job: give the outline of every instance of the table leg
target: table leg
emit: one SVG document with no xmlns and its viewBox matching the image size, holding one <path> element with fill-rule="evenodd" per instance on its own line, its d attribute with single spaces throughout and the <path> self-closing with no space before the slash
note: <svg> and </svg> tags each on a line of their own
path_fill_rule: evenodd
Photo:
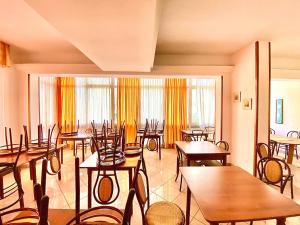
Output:
<svg viewBox="0 0 300 225">
<path fill-rule="evenodd" d="M 210 225 L 219 225 L 219 223 L 215 222 L 210 222 Z M 232 225 L 232 223 L 230 224 Z"/>
<path fill-rule="evenodd" d="M 160 137 L 158 138 L 159 146 L 158 144 L 159 152 L 159 160 L 161 160 L 161 144 Z"/>
<path fill-rule="evenodd" d="M 85 149 L 85 145 L 84 147 L 85 143 L 85 141 L 83 138 L 82 143 L 82 162 L 85 161 L 85 151 L 84 153 Z"/>
<path fill-rule="evenodd" d="M 92 170 L 88 169 L 88 208 L 91 208 L 92 204 Z"/>
<path fill-rule="evenodd" d="M 293 144 L 289 144 L 288 155 L 287 162 L 288 164 L 292 164 L 293 160 L 294 153 L 295 147 L 295 145 Z"/>
<path fill-rule="evenodd" d="M 60 156 L 61 162 L 62 165 L 63 163 L 63 150 L 65 149 L 61 148 L 60 152 L 61 154 L 61 158 Z M 63 142 L 62 143 L 63 145 Z"/>
<path fill-rule="evenodd" d="M 223 158 L 223 166 L 226 166 L 227 164 L 227 158 L 226 154 Z"/>
<path fill-rule="evenodd" d="M 276 224 L 279 225 L 285 225 L 286 224 L 285 221 L 286 223 L 286 218 L 278 218 Z"/>
<path fill-rule="evenodd" d="M 191 198 L 191 192 L 188 186 L 187 187 L 187 194 L 186 209 L 186 225 L 189 225 L 190 223 L 190 214 Z"/>
<path fill-rule="evenodd" d="M 132 186 L 132 169 L 130 168 L 128 169 L 129 183 L 129 191 Z"/>
<path fill-rule="evenodd" d="M 187 166 L 190 166 L 190 160 L 187 156 Z"/>
</svg>

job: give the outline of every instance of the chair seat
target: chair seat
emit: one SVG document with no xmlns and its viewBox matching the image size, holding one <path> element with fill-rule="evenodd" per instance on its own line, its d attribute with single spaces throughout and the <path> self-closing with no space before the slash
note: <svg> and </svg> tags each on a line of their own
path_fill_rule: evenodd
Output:
<svg viewBox="0 0 300 225">
<path fill-rule="evenodd" d="M 65 225 L 74 218 L 75 218 L 75 209 L 48 209 L 48 221 L 50 225 Z M 80 225 L 120 225 L 119 223 L 111 222 L 105 222 L 107 221 L 102 222 L 88 221 L 83 221 L 85 222 L 81 222 Z M 80 212 L 84 212 L 86 210 L 80 210 Z M 109 210 L 106 209 L 106 214 Z M 112 209 L 112 213 L 114 213 Z"/>
<path fill-rule="evenodd" d="M 184 214 L 180 208 L 175 204 L 170 202 L 163 201 L 161 202 L 157 202 L 151 205 L 147 211 L 146 212 L 145 216 L 147 225 L 182 225 L 185 223 L 185 219 Z"/>
<path fill-rule="evenodd" d="M 205 166 L 222 166 L 222 163 L 220 161 L 216 160 L 201 160 L 201 164 L 203 164 Z"/>
<path fill-rule="evenodd" d="M 9 173 L 7 172 L 13 171 L 12 167 L 4 166 L 5 165 L 0 165 L 0 173 Z"/>
<path fill-rule="evenodd" d="M 30 211 L 24 210 L 23 211 L 21 210 L 17 215 L 8 221 L 3 224 L 4 225 L 25 225 L 23 224 L 30 225 L 38 225 L 39 223 L 39 219 L 37 211 L 31 210 Z"/>
</svg>

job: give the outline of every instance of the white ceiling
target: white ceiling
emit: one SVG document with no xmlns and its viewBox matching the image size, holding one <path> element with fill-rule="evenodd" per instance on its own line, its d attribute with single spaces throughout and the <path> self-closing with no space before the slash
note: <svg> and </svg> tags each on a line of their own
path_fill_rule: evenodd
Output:
<svg viewBox="0 0 300 225">
<path fill-rule="evenodd" d="M 244 46 L 256 40 L 272 41 L 272 54 L 276 55 L 296 57 L 300 57 L 300 25 L 300 0 L 233 0 L 190 0 L 186 1 L 180 0 L 167 0 L 164 5 L 160 22 L 160 26 L 157 47 L 157 53 L 180 54 L 232 54 Z"/>
<path fill-rule="evenodd" d="M 13 52 L 13 60 L 16 62 L 26 62 L 24 61 L 50 63 L 54 62 L 59 63 L 59 62 L 70 63 L 90 63 L 91 61 L 74 46 L 64 39 L 64 37 L 47 22 L 42 18 L 22 0 L 0 0 L 0 40 L 9 43 Z"/>
<path fill-rule="evenodd" d="M 158 21 L 160 13 L 159 8 L 158 0 L 127 0 L 101 1 L 97 0 L 81 1 L 67 0 L 61 1 L 57 4 L 53 4 L 53 0 L 44 0 L 42 1 L 30 0 L 25 1 L 58 30 L 62 33 L 67 40 L 79 49 L 97 65 L 102 69 L 106 71 L 150 71 L 153 65 L 158 31 Z"/>
<path fill-rule="evenodd" d="M 18 63 L 94 63 L 103 70 L 126 71 L 149 71 L 152 67 L 155 54 L 204 55 L 230 55 L 249 43 L 258 40 L 272 41 L 272 55 L 277 56 L 295 58 L 300 58 L 300 12 L 300 0 L 294 0 L 200 0 L 161 0 L 162 4 L 160 8 L 159 0 L 113 0 L 108 1 L 90 0 L 80 1 L 62 0 L 54 4 L 52 0 L 0 0 L 0 39 L 12 45 L 13 60 Z"/>
</svg>

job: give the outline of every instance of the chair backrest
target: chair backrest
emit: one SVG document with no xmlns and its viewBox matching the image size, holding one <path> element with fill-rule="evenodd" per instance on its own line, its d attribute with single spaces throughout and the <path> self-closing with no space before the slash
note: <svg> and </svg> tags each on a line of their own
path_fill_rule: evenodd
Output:
<svg viewBox="0 0 300 225">
<path fill-rule="evenodd" d="M 194 136 L 190 135 L 185 135 L 184 137 L 184 141 L 189 142 L 195 141 L 195 140 Z"/>
<path fill-rule="evenodd" d="M 99 206 L 91 208 L 82 212 L 80 209 L 80 162 L 78 157 L 75 158 L 75 159 L 75 218 L 74 218 L 66 224 L 81 224 L 82 221 L 84 221 L 84 224 L 96 224 L 95 222 L 90 220 L 97 219 L 99 219 L 100 216 L 105 222 L 105 219 L 114 220 L 118 222 L 123 225 L 129 225 L 132 213 L 132 207 L 133 199 L 135 194 L 135 190 L 133 188 L 129 190 L 128 198 L 127 199 L 125 209 L 123 214 L 121 210 L 111 206 Z M 86 221 L 83 220 L 87 220 L 91 222 L 90 223 Z M 121 216 L 122 218 L 119 217 Z"/>
<path fill-rule="evenodd" d="M 93 189 L 93 195 L 96 202 L 100 204 L 105 205 L 113 203 L 118 197 L 120 192 L 120 188 L 119 184 L 116 170 L 117 150 L 117 145 L 113 146 L 113 148 L 109 149 L 104 145 L 104 150 L 100 150 L 96 144 L 96 141 L 93 137 L 92 140 L 95 144 L 98 157 L 97 161 L 98 165 L 97 177 Z M 109 160 L 113 165 L 105 166 L 105 160 Z M 115 142 L 116 138 L 117 134 L 115 134 Z"/>
<path fill-rule="evenodd" d="M 271 150 L 269 146 L 265 143 L 258 143 L 256 147 L 256 151 L 259 157 L 259 159 L 270 157 L 271 157 Z"/>
<path fill-rule="evenodd" d="M 57 175 L 61 170 L 61 164 L 59 152 L 57 148 L 58 147 L 58 143 L 59 137 L 61 134 L 61 126 L 58 130 L 57 135 L 55 141 L 54 149 L 52 149 L 52 147 L 49 137 L 48 140 L 48 144 L 47 153 L 45 159 L 43 159 L 42 164 L 41 182 L 41 186 L 43 191 L 43 194 L 45 194 L 46 188 L 46 184 L 47 174 L 50 175 Z"/>
<path fill-rule="evenodd" d="M 9 149 L 13 150 L 13 146 L 12 133 L 11 128 L 9 128 L 5 127 L 5 145 L 7 149 Z M 8 135 L 9 137 L 9 142 L 8 139 Z M 8 133 L 7 131 L 8 129 Z"/>
<path fill-rule="evenodd" d="M 2 193 L 2 198 L 0 198 L 0 212 L 4 211 L 8 209 L 21 201 L 22 197 L 23 199 L 24 192 L 22 188 L 20 174 L 17 167 L 19 156 L 20 158 L 21 151 L 23 146 L 22 145 L 23 135 L 20 135 L 20 138 L 19 151 L 15 160 L 15 162 L 11 163 L 0 163 L 0 165 L 4 167 L 4 169 L 0 172 L 2 173 L 3 171 L 4 175 L 8 173 L 13 173 L 13 176 L 14 180 L 10 182 L 3 182 Z M 16 195 L 17 191 L 18 193 L 18 198 L 17 196 L 15 200 L 12 196 L 12 202 L 8 203 L 5 200 L 11 196 Z"/>
<path fill-rule="evenodd" d="M 39 221 L 39 225 L 48 225 L 48 215 L 49 201 L 49 197 L 43 193 L 43 191 L 41 185 L 37 183 L 37 184 L 34 185 L 34 196 L 37 206 L 37 207 L 39 214 L 40 219 Z"/>
<path fill-rule="evenodd" d="M 49 198 L 47 195 L 43 195 L 41 185 L 39 184 L 35 184 L 34 187 L 34 197 L 36 202 L 37 208 L 38 209 L 32 208 L 15 208 L 11 210 L 4 211 L 0 211 L 0 224 L 2 225 L 3 224 L 2 217 L 7 217 L 8 221 L 5 222 L 5 224 L 33 224 L 44 225 L 48 225 L 48 214 Z M 14 216 L 19 215 L 16 217 Z"/>
<path fill-rule="evenodd" d="M 229 151 L 229 146 L 228 142 L 222 140 L 218 142 L 217 141 L 216 145 L 223 150 L 228 151 Z"/>
<path fill-rule="evenodd" d="M 269 131 L 270 134 L 275 134 L 276 133 L 274 129 L 270 128 Z"/>
<path fill-rule="evenodd" d="M 259 160 L 258 164 L 258 168 L 259 178 L 265 182 L 268 183 L 272 184 L 276 184 L 281 183 L 284 187 L 288 181 L 289 180 L 283 177 L 288 177 L 291 175 L 291 171 L 289 165 L 283 160 L 277 158 L 267 157 L 268 158 L 263 158 Z M 285 170 L 285 175 L 284 173 Z"/>
<path fill-rule="evenodd" d="M 149 208 L 150 204 L 150 197 L 149 184 L 149 180 L 147 174 L 147 172 L 142 168 L 144 167 L 140 167 L 140 168 L 135 170 L 135 172 L 133 182 L 136 192 L 137 199 L 140 207 L 143 219 L 144 222 L 145 211 L 145 207 Z"/>
<path fill-rule="evenodd" d="M 297 131 L 290 131 L 287 133 L 287 137 L 298 138 L 299 138 L 299 132 Z"/>
</svg>

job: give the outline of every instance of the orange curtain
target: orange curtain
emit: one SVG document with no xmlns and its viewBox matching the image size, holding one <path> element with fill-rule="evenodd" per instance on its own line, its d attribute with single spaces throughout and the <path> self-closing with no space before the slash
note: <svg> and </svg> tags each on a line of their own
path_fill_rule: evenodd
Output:
<svg viewBox="0 0 300 225">
<path fill-rule="evenodd" d="M 181 140 L 181 130 L 186 128 L 187 124 L 187 84 L 186 79 L 171 78 L 173 79 L 166 79 L 165 84 L 165 99 L 164 103 L 165 105 L 165 123 L 166 121 L 165 128 L 165 143 L 168 148 L 173 147 L 175 141 Z"/>
<path fill-rule="evenodd" d="M 75 79 L 72 77 L 58 77 L 57 80 L 57 119 L 58 123 L 62 126 L 63 130 L 63 132 L 68 132 L 75 131 L 76 127 L 76 116 L 75 85 Z"/>
<path fill-rule="evenodd" d="M 140 109 L 140 80 L 136 78 L 118 78 L 117 93 L 117 121 L 119 126 L 125 120 L 126 134 L 126 142 L 134 142 L 136 134 L 135 119 L 137 121 L 139 119 Z"/>
<path fill-rule="evenodd" d="M 0 66 L 3 67 L 9 67 L 11 65 L 10 60 L 10 56 L 9 45 L 4 43 L 5 42 L 0 42 Z"/>
</svg>

